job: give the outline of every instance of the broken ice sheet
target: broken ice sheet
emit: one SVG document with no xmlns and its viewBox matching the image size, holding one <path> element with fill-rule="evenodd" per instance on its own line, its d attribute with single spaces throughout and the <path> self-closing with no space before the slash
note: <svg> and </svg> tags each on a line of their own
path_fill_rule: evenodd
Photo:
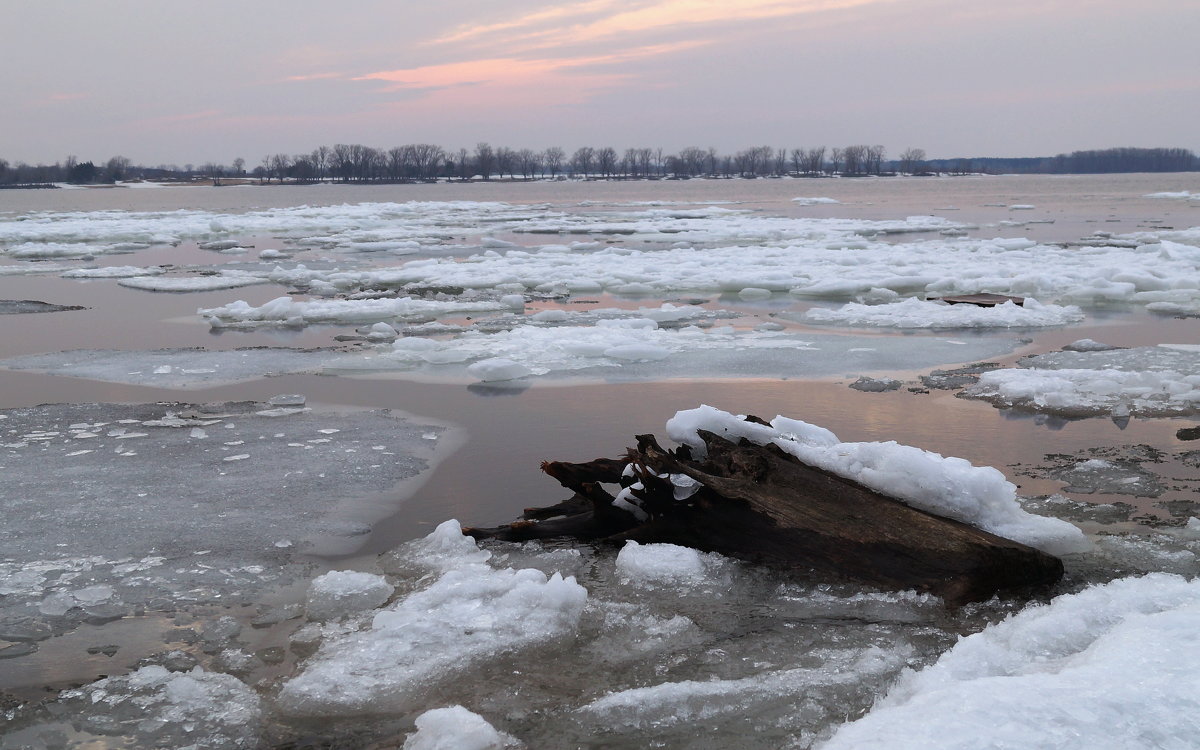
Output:
<svg viewBox="0 0 1200 750">
<path fill-rule="evenodd" d="M 20 356 L 0 361 L 0 367 L 76 377 L 111 382 L 179 389 L 209 387 L 258 379 L 265 376 L 319 370 L 323 361 L 340 356 L 332 349 L 297 349 L 266 347 L 255 347 L 233 350 L 208 350 L 200 348 L 164 349 L 141 351 L 101 350 L 77 350 Z"/>
<path fill-rule="evenodd" d="M 163 609 L 222 601 L 232 594 L 251 599 L 306 572 L 297 555 L 304 551 L 345 552 L 357 546 L 376 520 L 388 514 L 398 485 L 423 473 L 446 442 L 423 439 L 446 428 L 383 410 L 342 413 L 306 409 L 294 393 L 278 400 L 292 407 L 285 416 L 263 416 L 267 403 L 60 404 L 2 411 L 0 466 L 6 481 L 0 497 L 6 520 L 0 532 L 0 619 L 30 614 L 68 627 L 85 619 L 110 620 L 144 607 Z M 386 462 L 370 463 L 371 447 L 381 445 L 394 455 Z M 195 424 L 221 433 L 220 440 L 197 438 Z M 94 451 L 79 452 L 81 442 Z M 277 545 L 285 537 L 296 544 Z"/>
<path fill-rule="evenodd" d="M 1182 416 L 1200 412 L 1200 346 L 1187 344 L 1162 344 L 1155 346 L 1109 350 L 1061 351 L 1027 357 L 1019 362 L 1020 367 L 983 373 L 977 384 L 963 391 L 962 397 L 985 400 L 1000 408 L 1011 408 L 1075 418 L 1103 415 L 1146 417 Z"/>
</svg>

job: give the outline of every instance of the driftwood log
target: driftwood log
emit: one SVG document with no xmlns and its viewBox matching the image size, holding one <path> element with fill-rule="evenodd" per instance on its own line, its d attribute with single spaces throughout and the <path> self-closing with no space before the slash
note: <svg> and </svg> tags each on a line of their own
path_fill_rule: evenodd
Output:
<svg viewBox="0 0 1200 750">
<path fill-rule="evenodd" d="M 891 589 L 913 589 L 930 592 L 955 605 L 989 598 L 998 592 L 1055 583 L 1063 574 L 1059 558 L 957 521 L 918 510 L 856 482 L 806 464 L 772 445 L 761 446 L 742 440 L 736 444 L 710 432 L 700 431 L 708 456 L 697 462 L 686 445 L 674 451 L 663 450 L 652 435 L 641 435 L 624 460 L 600 459 L 586 463 L 545 462 L 541 469 L 576 494 L 556 506 L 526 509 L 522 519 L 497 528 L 464 528 L 474 538 L 516 541 L 557 537 L 596 540 L 673 543 L 765 564 L 811 571 Z M 683 475 L 701 483 L 693 494 L 681 500 L 671 475 Z M 620 485 L 628 489 L 616 496 L 602 485 Z M 617 497 L 632 499 L 637 511 Z"/>
</svg>

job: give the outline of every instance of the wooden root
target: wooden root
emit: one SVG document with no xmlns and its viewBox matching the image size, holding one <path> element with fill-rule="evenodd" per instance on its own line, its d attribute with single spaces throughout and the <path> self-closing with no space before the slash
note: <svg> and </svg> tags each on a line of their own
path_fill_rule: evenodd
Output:
<svg viewBox="0 0 1200 750">
<path fill-rule="evenodd" d="M 708 450 L 705 460 L 693 461 L 686 447 L 673 452 L 662 449 L 652 435 L 637 435 L 637 446 L 622 460 L 602 459 L 582 464 L 545 462 L 541 469 L 576 494 L 559 505 L 525 511 L 523 519 L 494 529 L 463 529 L 470 536 L 515 541 L 564 536 L 585 540 L 667 542 L 757 562 L 845 578 L 889 589 L 912 589 L 934 593 L 953 605 L 988 599 L 998 592 L 1054 583 L 1064 574 L 1061 561 L 1046 553 L 950 519 L 918 510 L 858 483 L 804 463 L 773 445 L 761 446 L 743 440 L 735 444 L 707 431 L 699 432 Z M 675 486 L 688 483 L 678 477 L 688 477 L 700 484 L 692 490 Z M 615 496 L 601 485 L 624 488 Z"/>
</svg>

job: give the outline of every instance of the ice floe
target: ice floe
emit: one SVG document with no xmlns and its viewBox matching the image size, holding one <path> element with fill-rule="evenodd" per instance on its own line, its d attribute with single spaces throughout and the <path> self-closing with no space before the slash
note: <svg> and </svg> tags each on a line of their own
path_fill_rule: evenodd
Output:
<svg viewBox="0 0 1200 750">
<path fill-rule="evenodd" d="M 551 641 L 574 633 L 588 595 L 572 578 L 546 574 L 536 569 L 498 569 L 474 562 L 469 554 L 460 565 L 450 568 L 428 587 L 407 596 L 375 614 L 369 629 L 326 640 L 298 675 L 285 683 L 279 695 L 279 705 L 288 714 L 310 716 L 368 713 L 403 709 L 417 701 L 430 687 L 460 675 L 476 661 L 505 652 Z"/>
<path fill-rule="evenodd" d="M 807 463 L 861 483 L 928 512 L 952 518 L 1054 554 L 1085 551 L 1090 545 L 1079 528 L 1060 519 L 1034 515 L 1023 510 L 1016 496 L 1016 487 L 993 467 L 978 467 L 961 458 L 949 457 L 894 442 L 843 443 L 830 430 L 778 415 L 769 426 L 754 423 L 707 405 L 695 409 L 678 412 L 667 424 L 668 436 L 701 452 L 705 448 L 697 430 L 704 430 L 733 439 L 745 438 L 760 445 L 772 444 Z"/>
<path fill-rule="evenodd" d="M 0 624 L 31 616 L 46 626 L 46 636 L 70 631 L 82 624 L 116 620 L 148 608 L 166 612 L 220 602 L 231 595 L 254 596 L 307 575 L 308 565 L 296 553 L 355 549 L 376 520 L 391 512 L 376 496 L 429 469 L 440 444 L 422 437 L 444 429 L 380 411 L 340 414 L 309 409 L 290 395 L 277 404 L 245 402 L 204 405 L 172 404 L 68 404 L 4 410 L 0 422 L 0 468 L 5 476 L 8 519 L 0 533 Z M 356 606 L 374 606 L 386 599 L 382 586 L 332 574 L 314 587 L 313 610 L 330 617 Z"/>
<path fill-rule="evenodd" d="M 419 318 L 474 312 L 504 310 L 506 306 L 494 300 L 464 301 L 443 301 L 416 299 L 410 297 L 367 300 L 321 300 L 299 301 L 283 295 L 260 306 L 253 306 L 241 300 L 220 307 L 199 309 L 198 314 L 205 318 L 213 328 L 269 326 L 301 326 L 318 323 L 370 322 Z"/>
<path fill-rule="evenodd" d="M 1102 415 L 1151 417 L 1190 415 L 1200 411 L 1200 345 L 1163 345 L 1122 349 L 1097 349 L 1088 346 L 1084 351 L 1065 351 L 1039 355 L 1023 359 L 1020 367 L 982 373 L 977 384 L 963 390 L 963 397 L 985 400 L 997 406 L 1047 413 L 1073 418 Z"/>
<path fill-rule="evenodd" d="M 458 705 L 426 711 L 415 719 L 416 731 L 405 740 L 402 750 L 501 750 L 520 746 L 519 742 L 512 736 L 498 731 L 482 717 Z"/>
<path fill-rule="evenodd" d="M 269 279 L 238 273 L 220 272 L 216 274 L 196 276 L 172 276 L 156 275 L 125 277 L 119 278 L 117 283 L 121 286 L 148 291 L 163 292 L 195 292 L 231 289 L 260 284 L 269 283 Z"/>
<path fill-rule="evenodd" d="M 1026 299 L 1023 306 L 1008 302 L 992 307 L 984 307 L 968 304 L 954 304 L 910 298 L 895 303 L 872 305 L 849 303 L 837 309 L 813 308 L 804 313 L 802 318 L 805 322 L 854 326 L 912 329 L 975 328 L 1029 328 L 1061 326 L 1082 321 L 1085 316 L 1078 307 L 1042 304 L 1032 299 Z"/>
<path fill-rule="evenodd" d="M 1122 579 L 1057 598 L 1048 605 L 1032 605 L 1003 622 L 965 638 L 926 669 L 906 674 L 865 717 L 840 728 L 822 750 L 873 747 L 904 748 L 1051 747 L 1061 748 L 1132 747 L 1184 748 L 1192 745 L 1200 729 L 1200 628 L 1200 582 L 1161 573 L 1138 578 Z"/>
<path fill-rule="evenodd" d="M 186 672 L 173 672 L 161 666 L 145 666 L 128 675 L 106 678 L 63 694 L 60 701 L 74 708 L 80 728 L 88 734 L 112 739 L 123 738 L 134 747 L 190 747 L 199 750 L 219 750 L 223 748 L 252 748 L 257 746 L 263 711 L 259 696 L 249 687 L 230 675 L 207 672 L 199 668 Z"/>
</svg>

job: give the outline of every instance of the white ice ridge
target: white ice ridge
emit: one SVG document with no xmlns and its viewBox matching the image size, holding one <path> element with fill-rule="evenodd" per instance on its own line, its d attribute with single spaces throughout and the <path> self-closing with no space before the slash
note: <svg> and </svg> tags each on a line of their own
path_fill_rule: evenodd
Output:
<svg viewBox="0 0 1200 750">
<path fill-rule="evenodd" d="M 573 577 L 549 576 L 536 569 L 495 569 L 481 562 L 474 544 L 464 545 L 458 521 L 446 521 L 431 534 L 428 543 L 446 552 L 460 547 L 466 550 L 456 565 L 448 566 L 435 582 L 376 613 L 369 628 L 327 640 L 298 675 L 284 684 L 279 696 L 279 707 L 288 714 L 304 716 L 350 715 L 403 709 L 421 698 L 432 685 L 456 677 L 480 659 L 569 635 L 576 630 L 588 593 Z"/>
<path fill-rule="evenodd" d="M 810 342 L 788 334 L 773 332 L 760 333 L 740 332 L 728 327 L 706 329 L 690 326 L 679 329 L 660 329 L 656 322 L 647 318 L 603 320 L 593 327 L 557 327 L 520 326 L 511 330 L 492 333 L 469 331 L 449 340 L 420 337 L 399 338 L 379 357 L 407 367 L 495 360 L 515 363 L 524 369 L 487 368 L 472 373 L 481 380 L 499 380 L 531 374 L 536 375 L 598 367 L 619 367 L 625 364 L 663 360 L 674 354 L 697 351 L 780 350 L 805 351 L 813 349 Z"/>
<path fill-rule="evenodd" d="M 819 668 L 799 668 L 770 671 L 739 679 L 690 680 L 663 683 L 611 693 L 580 708 L 581 712 L 596 715 L 620 727 L 663 727 L 689 722 L 703 722 L 747 710 L 762 702 L 792 698 L 799 704 L 819 689 L 842 685 L 853 685 L 866 679 L 885 675 L 903 666 L 910 650 L 904 647 L 888 651 L 877 647 L 863 649 L 844 649 L 822 653 L 824 664 Z"/>
<path fill-rule="evenodd" d="M 561 244 L 501 252 L 490 250 L 470 257 L 415 260 L 394 268 L 351 272 L 277 271 L 270 276 L 278 283 L 325 283 L 336 289 L 397 288 L 407 284 L 462 287 L 470 289 L 531 289 L 544 292 L 655 294 L 694 292 L 738 293 L 748 288 L 811 298 L 849 299 L 886 290 L 901 295 L 942 295 L 990 292 L 1048 300 L 1090 303 L 1112 301 L 1200 306 L 1200 231 L 1185 244 L 1146 236 L 1138 247 L 1064 247 L 1040 245 L 1028 239 L 938 239 L 893 244 L 823 227 L 812 227 L 804 236 L 783 240 L 764 240 L 738 233 L 751 230 L 742 221 L 730 219 L 726 240 L 744 243 L 736 246 L 692 247 L 684 241 L 664 250 L 610 246 L 586 253 Z"/>
<path fill-rule="evenodd" d="M 492 301 L 457 302 L 416 299 L 410 297 L 361 300 L 320 300 L 298 301 L 288 296 L 280 296 L 258 307 L 241 300 L 219 307 L 198 309 L 197 313 L 205 318 L 213 328 L 276 325 L 298 326 L 313 323 L 348 322 L 367 322 L 418 317 L 450 315 L 455 313 L 504 310 L 508 307 L 498 302 Z"/>
<path fill-rule="evenodd" d="M 416 718 L 415 723 L 417 731 L 408 737 L 401 750 L 498 750 L 521 746 L 516 738 L 496 730 L 487 720 L 459 705 L 426 711 Z"/>
<path fill-rule="evenodd" d="M 1102 748 L 1191 748 L 1200 736 L 1200 581 L 1158 573 L 1139 578 L 1122 579 L 1056 598 L 1048 605 L 1032 605 L 1001 623 L 965 638 L 922 672 L 906 673 L 883 700 L 860 720 L 843 726 L 821 750 L 897 749 L 1052 748 L 1083 750 Z"/>
<path fill-rule="evenodd" d="M 64 271 L 60 274 L 63 278 L 84 279 L 112 279 L 156 276 L 165 273 L 164 268 L 135 266 L 108 266 L 92 268 L 77 268 Z"/>
<path fill-rule="evenodd" d="M 1066 351 L 1034 356 L 1022 361 L 1023 368 L 997 370 L 982 374 L 978 383 L 964 390 L 962 396 L 989 401 L 997 406 L 1024 409 L 1070 417 L 1086 417 L 1099 415 L 1157 417 L 1189 415 L 1200 412 L 1200 345 L 1160 345 L 1156 346 L 1094 351 Z"/>
<path fill-rule="evenodd" d="M 666 423 L 668 437 L 703 454 L 704 446 L 697 430 L 705 430 L 735 441 L 743 437 L 758 445 L 772 444 L 803 461 L 899 499 L 916 508 L 967 523 L 994 534 L 1032 546 L 1054 555 L 1090 550 L 1090 545 L 1079 528 L 1066 521 L 1025 512 L 1016 498 L 1016 487 L 993 467 L 978 467 L 961 458 L 950 457 L 893 442 L 842 443 L 829 429 L 777 415 L 769 426 L 753 423 L 705 404 L 697 409 L 681 411 Z"/>
<path fill-rule="evenodd" d="M 1008 302 L 992 307 L 984 307 L 968 304 L 954 304 L 911 298 L 892 303 L 875 305 L 849 303 L 837 309 L 813 308 L 803 314 L 805 322 L 866 327 L 876 327 L 912 329 L 965 328 L 1014 328 L 1060 326 L 1083 321 L 1084 315 L 1078 307 L 1042 304 L 1031 298 L 1026 299 L 1023 306 Z"/>
<path fill-rule="evenodd" d="M 270 283 L 269 279 L 243 272 L 236 272 L 224 270 L 215 275 L 189 276 L 163 276 L 158 274 L 119 278 L 117 283 L 122 286 L 149 291 L 164 292 L 196 292 L 238 288 L 259 284 Z"/>
</svg>

